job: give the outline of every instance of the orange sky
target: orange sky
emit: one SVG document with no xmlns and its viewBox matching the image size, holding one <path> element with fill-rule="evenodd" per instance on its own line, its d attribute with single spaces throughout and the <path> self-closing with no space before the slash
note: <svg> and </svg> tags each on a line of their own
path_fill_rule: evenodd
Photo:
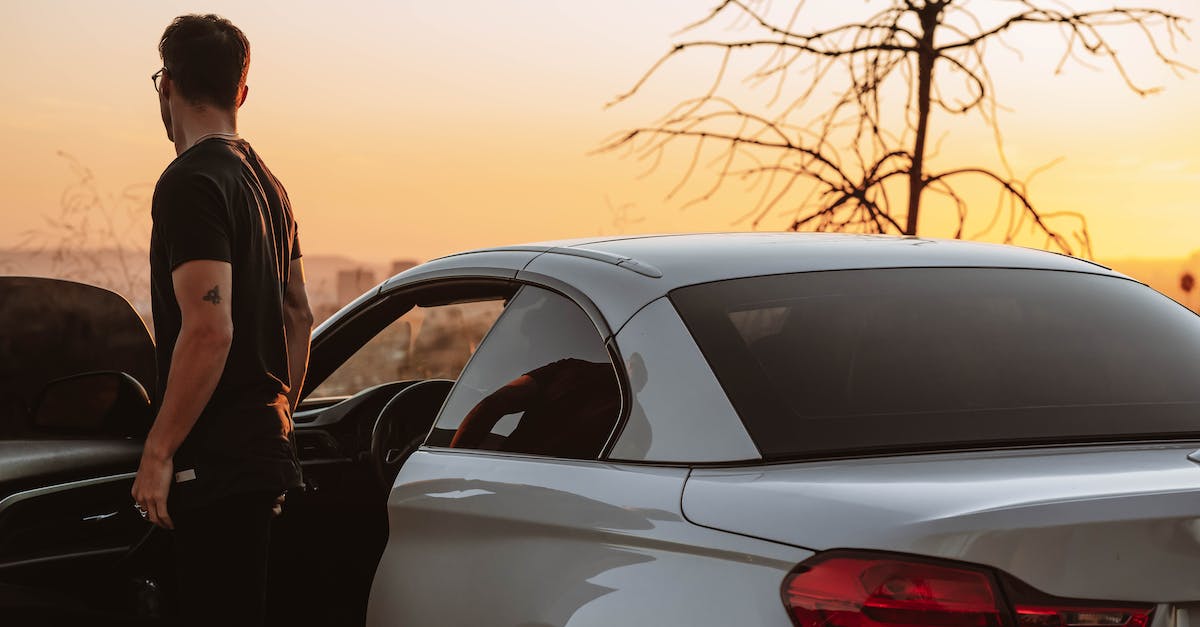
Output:
<svg viewBox="0 0 1200 627">
<path fill-rule="evenodd" d="M 308 253 L 343 253 L 366 259 L 426 258 L 471 247 L 602 233 L 740 229 L 733 220 L 752 199 L 726 196 L 717 202 L 681 211 L 682 200 L 663 201 L 685 163 L 668 160 L 655 175 L 638 180 L 644 165 L 610 155 L 587 155 L 612 132 L 650 121 L 677 100 L 700 91 L 711 57 L 673 65 L 638 99 L 608 110 L 602 105 L 629 86 L 668 46 L 677 28 L 701 16 L 710 4 L 697 0 L 378 2 L 9 2 L 0 29 L 0 212 L 5 218 L 0 247 L 14 244 L 23 230 L 41 228 L 43 214 L 53 214 L 72 175 L 57 151 L 68 152 L 93 169 L 101 189 L 115 192 L 129 184 L 152 183 L 174 154 L 163 133 L 149 75 L 161 65 L 154 47 L 165 24 L 178 13 L 206 10 L 226 15 L 245 30 L 253 46 L 249 99 L 241 114 L 241 129 L 289 189 Z M 1054 32 L 1033 28 L 1008 40 L 1026 53 L 1023 61 L 999 48 L 993 54 L 1009 157 L 1019 174 L 1062 156 L 1066 161 L 1037 179 L 1033 196 L 1047 210 L 1075 210 L 1087 213 L 1098 258 L 1185 256 L 1200 247 L 1200 75 L 1180 81 L 1144 57 L 1130 56 L 1130 67 L 1143 83 L 1166 86 L 1165 93 L 1145 99 L 1131 94 L 1112 71 L 1094 72 L 1073 65 L 1061 77 L 1052 74 L 1061 45 Z M 994 146 L 973 120 L 939 118 L 934 133 L 949 131 L 940 164 L 993 164 Z M 837 19 L 837 11 L 860 11 L 863 3 L 810 0 L 807 10 L 814 21 Z M 1200 25 L 1192 24 L 1193 42 L 1183 42 L 1178 57 L 1200 67 Z M 1152 4 L 1200 19 L 1195 0 L 1162 0 Z M 927 233 L 943 234 L 946 220 L 932 211 L 921 224 Z M 611 207 L 626 206 L 634 222 L 617 221 Z M 1122 51 L 1138 52 L 1133 40 L 1117 39 Z M 972 200 L 989 207 L 995 199 L 989 192 Z M 780 216 L 765 226 L 778 228 L 787 222 Z M 975 1 L 985 11 L 996 2 Z"/>
</svg>

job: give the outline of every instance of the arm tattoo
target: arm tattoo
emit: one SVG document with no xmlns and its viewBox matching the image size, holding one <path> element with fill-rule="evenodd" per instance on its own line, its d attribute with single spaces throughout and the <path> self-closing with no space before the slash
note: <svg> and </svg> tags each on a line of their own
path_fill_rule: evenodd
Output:
<svg viewBox="0 0 1200 627">
<path fill-rule="evenodd" d="M 219 286 L 215 286 L 205 294 L 202 299 L 204 301 L 210 302 L 214 305 L 219 305 L 222 301 L 219 291 Z"/>
</svg>

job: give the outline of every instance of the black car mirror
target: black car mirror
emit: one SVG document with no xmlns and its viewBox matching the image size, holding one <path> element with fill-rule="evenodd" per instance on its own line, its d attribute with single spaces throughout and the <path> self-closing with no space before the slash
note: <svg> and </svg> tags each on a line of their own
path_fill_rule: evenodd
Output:
<svg viewBox="0 0 1200 627">
<path fill-rule="evenodd" d="M 144 436 L 149 427 L 150 401 L 144 387 L 135 379 L 126 373 L 113 371 L 99 371 L 79 374 L 51 381 L 43 388 L 32 408 L 32 422 L 35 430 L 78 435 Z"/>
</svg>

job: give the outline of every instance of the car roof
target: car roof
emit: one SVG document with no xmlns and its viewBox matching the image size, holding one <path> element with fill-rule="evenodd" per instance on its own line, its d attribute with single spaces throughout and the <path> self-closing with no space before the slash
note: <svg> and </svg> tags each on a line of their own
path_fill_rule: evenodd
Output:
<svg viewBox="0 0 1200 627">
<path fill-rule="evenodd" d="M 387 283 L 406 282 L 421 273 L 455 274 L 457 269 L 500 268 L 515 275 L 565 286 L 590 300 L 601 311 L 612 329 L 616 330 L 641 307 L 679 287 L 751 276 L 835 270 L 916 267 L 982 267 L 1057 270 L 1125 277 L 1099 264 L 1065 255 L 1016 246 L 931 238 L 854 234 L 797 232 L 753 232 L 650 235 L 572 239 L 474 250 L 434 260 L 399 275 Z"/>
</svg>

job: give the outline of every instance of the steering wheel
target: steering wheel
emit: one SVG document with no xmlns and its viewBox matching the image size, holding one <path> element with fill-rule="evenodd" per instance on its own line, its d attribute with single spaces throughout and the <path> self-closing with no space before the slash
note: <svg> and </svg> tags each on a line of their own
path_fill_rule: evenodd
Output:
<svg viewBox="0 0 1200 627">
<path fill-rule="evenodd" d="M 454 383 L 450 380 L 430 379 L 413 384 L 405 388 L 390 399 L 377 416 L 372 430 L 370 460 L 379 481 L 384 488 L 390 489 L 404 462 L 422 443 Z"/>
</svg>

